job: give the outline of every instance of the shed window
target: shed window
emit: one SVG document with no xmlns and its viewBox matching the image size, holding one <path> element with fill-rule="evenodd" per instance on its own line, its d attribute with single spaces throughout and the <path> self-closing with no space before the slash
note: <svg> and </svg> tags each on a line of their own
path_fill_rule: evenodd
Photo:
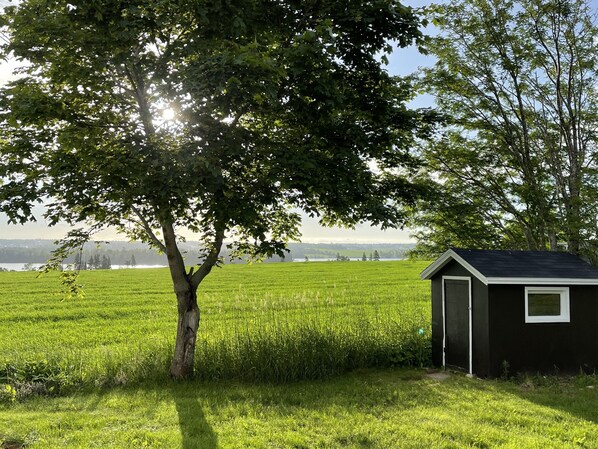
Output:
<svg viewBox="0 0 598 449">
<path fill-rule="evenodd" d="M 570 322 L 569 291 L 569 287 L 525 287 L 525 323 Z"/>
</svg>

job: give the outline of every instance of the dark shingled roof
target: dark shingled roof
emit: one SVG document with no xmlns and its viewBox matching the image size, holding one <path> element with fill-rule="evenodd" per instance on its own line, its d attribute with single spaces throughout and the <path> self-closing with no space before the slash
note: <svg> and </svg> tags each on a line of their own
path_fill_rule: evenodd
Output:
<svg viewBox="0 0 598 449">
<path fill-rule="evenodd" d="M 598 269 L 574 255 L 563 252 L 539 251 L 482 250 L 451 249 L 487 278 L 497 277 L 518 278 L 563 278 L 586 279 L 598 279 Z"/>
</svg>

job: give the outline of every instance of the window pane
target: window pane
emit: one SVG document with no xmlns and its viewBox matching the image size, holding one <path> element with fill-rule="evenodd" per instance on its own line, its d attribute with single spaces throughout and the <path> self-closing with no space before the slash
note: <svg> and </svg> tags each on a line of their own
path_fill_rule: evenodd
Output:
<svg viewBox="0 0 598 449">
<path fill-rule="evenodd" d="M 528 293 L 528 316 L 559 316 L 561 313 L 561 296 L 557 293 Z"/>
</svg>

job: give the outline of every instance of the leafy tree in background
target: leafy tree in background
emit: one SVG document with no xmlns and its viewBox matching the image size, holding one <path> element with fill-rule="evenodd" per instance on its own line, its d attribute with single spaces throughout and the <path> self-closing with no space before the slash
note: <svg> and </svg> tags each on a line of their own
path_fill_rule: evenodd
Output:
<svg viewBox="0 0 598 449">
<path fill-rule="evenodd" d="M 367 257 L 365 252 L 364 251 L 361 259 L 363 261 L 367 261 Z"/>
<path fill-rule="evenodd" d="M 373 261 L 378 261 L 380 260 L 380 256 L 377 250 L 374 250 L 373 255 Z"/>
<path fill-rule="evenodd" d="M 336 257 L 336 261 L 350 261 L 350 259 L 349 257 L 345 255 L 341 255 L 340 253 L 337 253 Z"/>
<path fill-rule="evenodd" d="M 100 264 L 101 269 L 111 269 L 111 261 L 109 256 L 103 255 L 102 257 L 101 266 Z"/>
<path fill-rule="evenodd" d="M 442 34 L 429 46 L 439 62 L 425 74 L 424 83 L 436 97 L 440 111 L 449 119 L 443 136 L 431 142 L 425 152 L 432 178 L 437 180 L 437 194 L 419 208 L 415 224 L 420 228 L 418 250 L 424 253 L 438 253 L 451 246 L 486 248 L 558 249 L 562 243 L 571 253 L 593 254 L 597 248 L 596 133 L 598 126 L 598 31 L 593 22 L 594 14 L 586 0 L 527 0 L 517 1 L 477 0 L 455 0 L 439 8 L 436 20 Z"/>
<path fill-rule="evenodd" d="M 178 305 L 178 323 L 171 375 L 182 379 L 193 374 L 195 345 L 200 316 L 196 291 L 218 261 L 225 239 L 233 252 L 256 258 L 283 253 L 287 240 L 299 238 L 299 207 L 326 225 L 353 225 L 365 220 L 385 228 L 405 222 L 401 206 L 412 203 L 421 189 L 409 181 L 409 173 L 418 163 L 408 152 L 418 131 L 426 132 L 427 117 L 404 107 L 413 94 L 409 84 L 388 74 L 381 65 L 394 42 L 400 47 L 422 43 L 419 18 L 410 9 L 393 0 L 353 1 L 308 1 L 234 0 L 223 2 L 192 0 L 25 0 L 5 9 L 0 21 L 9 41 L 1 47 L 23 63 L 19 79 L 2 89 L 0 96 L 0 208 L 15 224 L 32 220 L 32 205 L 43 200 L 47 206 L 45 217 L 51 226 L 61 221 L 79 227 L 66 236 L 56 254 L 57 261 L 105 227 L 115 227 L 134 240 L 144 241 L 166 254 Z M 177 232 L 186 227 L 201 236 L 204 251 L 197 266 L 186 269 Z"/>
<path fill-rule="evenodd" d="M 86 264 L 84 258 L 83 260 L 83 255 L 82 251 L 77 251 L 75 254 L 74 269 L 78 271 L 85 270 L 86 268 Z"/>
</svg>

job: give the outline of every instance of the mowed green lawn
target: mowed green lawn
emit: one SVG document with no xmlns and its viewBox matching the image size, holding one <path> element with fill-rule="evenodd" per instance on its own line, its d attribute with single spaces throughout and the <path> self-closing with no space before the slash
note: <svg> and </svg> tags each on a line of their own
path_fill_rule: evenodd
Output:
<svg viewBox="0 0 598 449">
<path fill-rule="evenodd" d="M 380 448 L 451 448 L 470 447 L 537 448 L 598 447 L 598 379 L 591 375 L 568 380 L 536 378 L 507 381 L 470 379 L 454 373 L 446 379 L 431 377 L 425 369 L 400 367 L 422 360 L 417 352 L 429 344 L 429 283 L 417 280 L 425 262 L 354 262 L 225 266 L 211 274 L 199 296 L 203 312 L 198 354 L 199 379 L 176 384 L 166 376 L 177 313 L 166 270 L 130 270 L 84 273 L 86 298 L 61 302 L 58 281 L 52 276 L 36 279 L 32 273 L 0 273 L 0 362 L 25 372 L 37 370 L 64 382 L 62 397 L 28 395 L 13 403 L 0 405 L 0 447 L 61 448 Z M 304 359 L 311 357 L 328 368 L 322 371 Z M 376 351 L 376 358 L 364 355 Z"/>
<path fill-rule="evenodd" d="M 31 448 L 177 448 L 190 449 L 241 448 L 504 448 L 598 448 L 598 393 L 592 388 L 594 379 L 586 378 L 559 385 L 524 387 L 514 383 L 471 379 L 455 375 L 444 381 L 431 380 L 421 371 L 397 369 L 357 372 L 322 381 L 306 381 L 284 385 L 255 385 L 221 382 L 174 384 L 170 382 L 79 394 L 53 399 L 37 399 L 0 410 L 0 429 L 7 435 L 29 443 Z"/>
</svg>

